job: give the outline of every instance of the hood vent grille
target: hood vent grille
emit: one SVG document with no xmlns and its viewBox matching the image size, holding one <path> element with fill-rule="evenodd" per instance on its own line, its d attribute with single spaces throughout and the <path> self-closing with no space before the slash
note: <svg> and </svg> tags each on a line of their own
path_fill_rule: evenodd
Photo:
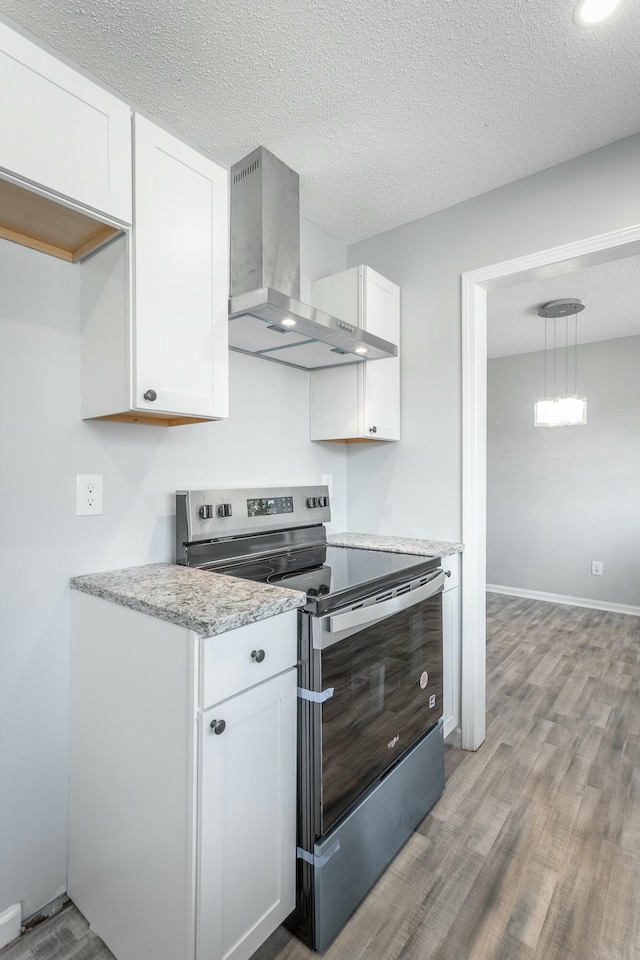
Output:
<svg viewBox="0 0 640 960">
<path fill-rule="evenodd" d="M 231 349 L 307 369 L 363 362 L 397 356 L 397 346 L 300 301 L 299 179 L 297 174 L 262 146 L 233 166 L 231 172 L 231 264 L 229 312 L 229 344 Z"/>
<path fill-rule="evenodd" d="M 256 170 L 260 168 L 260 162 L 259 157 L 241 171 L 234 174 L 233 179 L 234 185 Z"/>
</svg>

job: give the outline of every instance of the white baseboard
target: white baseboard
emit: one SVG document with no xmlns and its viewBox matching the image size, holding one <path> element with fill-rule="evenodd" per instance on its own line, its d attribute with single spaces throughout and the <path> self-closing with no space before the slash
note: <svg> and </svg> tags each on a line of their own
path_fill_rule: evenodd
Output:
<svg viewBox="0 0 640 960">
<path fill-rule="evenodd" d="M 448 733 L 446 723 L 444 726 L 444 739 L 446 743 L 461 749 L 461 733 L 459 725 L 451 724 Z"/>
<path fill-rule="evenodd" d="M 599 610 L 636 616 L 640 616 L 640 606 L 628 605 L 592 599 L 581 598 L 542 592 L 515 587 L 491 584 L 486 584 L 486 592 L 566 605 Z"/>
<path fill-rule="evenodd" d="M 443 736 L 445 740 L 458 726 L 458 723 L 454 717 L 450 717 L 443 720 Z"/>
<path fill-rule="evenodd" d="M 3 911 L 0 915 L 0 949 L 19 937 L 21 932 L 21 908 L 20 904 L 16 904 Z"/>
</svg>

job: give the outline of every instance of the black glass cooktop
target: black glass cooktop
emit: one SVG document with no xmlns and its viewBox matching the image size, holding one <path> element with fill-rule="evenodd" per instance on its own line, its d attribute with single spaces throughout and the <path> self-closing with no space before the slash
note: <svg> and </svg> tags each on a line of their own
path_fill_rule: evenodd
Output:
<svg viewBox="0 0 640 960">
<path fill-rule="evenodd" d="M 342 548 L 322 545 L 240 564 L 217 568 L 217 572 L 303 591 L 307 594 L 306 610 L 318 614 L 323 613 L 349 602 L 364 598 L 433 569 L 439 565 L 439 558 L 415 556 L 350 548 Z"/>
</svg>

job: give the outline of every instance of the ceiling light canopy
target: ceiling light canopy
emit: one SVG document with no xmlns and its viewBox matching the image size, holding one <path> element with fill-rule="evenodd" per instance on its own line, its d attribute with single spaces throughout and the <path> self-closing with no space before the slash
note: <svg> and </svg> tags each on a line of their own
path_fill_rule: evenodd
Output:
<svg viewBox="0 0 640 960">
<path fill-rule="evenodd" d="M 574 21 L 578 26 L 587 28 L 596 25 L 611 16 L 619 4 L 620 0 L 579 0 L 574 9 Z"/>
</svg>

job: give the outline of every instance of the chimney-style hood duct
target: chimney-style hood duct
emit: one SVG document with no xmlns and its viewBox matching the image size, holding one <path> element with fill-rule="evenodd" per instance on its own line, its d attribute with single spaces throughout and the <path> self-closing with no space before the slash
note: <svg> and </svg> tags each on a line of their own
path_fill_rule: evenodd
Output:
<svg viewBox="0 0 640 960">
<path fill-rule="evenodd" d="M 397 356 L 397 346 L 300 301 L 299 176 L 262 146 L 231 168 L 231 262 L 229 316 L 229 345 L 231 349 L 307 369 L 388 358 Z"/>
</svg>

